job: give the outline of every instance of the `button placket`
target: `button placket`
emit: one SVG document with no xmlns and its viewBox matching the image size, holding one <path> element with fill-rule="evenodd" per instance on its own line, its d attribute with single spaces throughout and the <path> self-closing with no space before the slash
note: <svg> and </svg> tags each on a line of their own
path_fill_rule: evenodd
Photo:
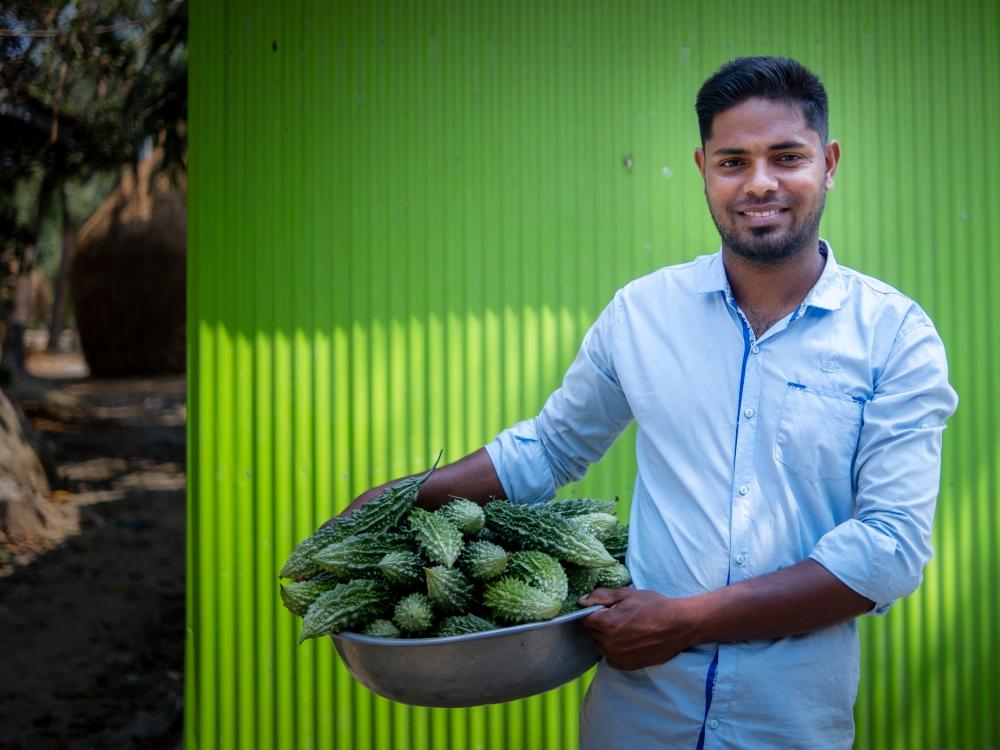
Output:
<svg viewBox="0 0 1000 750">
<path fill-rule="evenodd" d="M 734 466 L 734 506 L 732 510 L 730 541 L 731 545 L 730 580 L 735 581 L 748 577 L 748 546 L 750 538 L 751 512 L 757 493 L 756 472 L 753 460 L 757 438 L 758 414 L 762 377 L 762 362 L 759 356 L 748 358 L 744 378 L 739 430 L 737 436 Z"/>
</svg>

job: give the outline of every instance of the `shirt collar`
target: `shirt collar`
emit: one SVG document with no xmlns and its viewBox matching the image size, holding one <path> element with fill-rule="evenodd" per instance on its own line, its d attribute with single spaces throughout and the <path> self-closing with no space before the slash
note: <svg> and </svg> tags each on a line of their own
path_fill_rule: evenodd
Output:
<svg viewBox="0 0 1000 750">
<path fill-rule="evenodd" d="M 826 240 L 820 239 L 820 252 L 826 256 L 826 263 L 820 277 L 805 298 L 801 306 L 802 309 L 811 306 L 829 310 L 835 310 L 840 308 L 846 292 L 836 259 L 832 248 Z M 728 297 L 732 296 L 722 257 L 721 249 L 711 257 L 697 286 L 697 293 L 708 293 L 721 291 Z"/>
</svg>

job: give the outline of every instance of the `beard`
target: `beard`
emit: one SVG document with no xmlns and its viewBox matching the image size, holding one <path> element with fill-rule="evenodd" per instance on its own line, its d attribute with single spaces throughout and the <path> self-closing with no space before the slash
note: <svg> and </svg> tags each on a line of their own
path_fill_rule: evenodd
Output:
<svg viewBox="0 0 1000 750">
<path fill-rule="evenodd" d="M 815 211 L 805 216 L 800 223 L 794 224 L 786 231 L 773 226 L 753 227 L 742 233 L 734 228 L 723 226 L 709 202 L 710 213 L 718 231 L 723 245 L 735 254 L 747 260 L 763 265 L 776 265 L 815 245 L 818 240 L 818 233 L 820 221 L 825 206 L 826 188 L 821 192 L 819 205 Z"/>
</svg>

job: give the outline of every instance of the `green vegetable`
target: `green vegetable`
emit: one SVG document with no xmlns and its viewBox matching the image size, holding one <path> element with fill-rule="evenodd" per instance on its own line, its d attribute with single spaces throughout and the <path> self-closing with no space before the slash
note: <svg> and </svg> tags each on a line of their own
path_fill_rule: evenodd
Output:
<svg viewBox="0 0 1000 750">
<path fill-rule="evenodd" d="M 431 600 L 424 594 L 418 592 L 409 595 L 401 599 L 396 605 L 393 619 L 396 625 L 403 631 L 409 634 L 419 634 L 427 631 L 432 627 L 434 620 L 434 614 Z"/>
<path fill-rule="evenodd" d="M 338 583 L 337 579 L 328 574 L 321 574 L 314 578 L 306 581 L 294 582 L 280 587 L 280 593 L 283 604 L 290 611 L 300 617 L 304 616 L 310 605 L 322 594 L 334 588 Z"/>
<path fill-rule="evenodd" d="M 422 475 L 404 479 L 388 487 L 377 496 L 352 513 L 346 520 L 352 534 L 359 534 L 371 532 L 381 532 L 389 529 L 398 524 L 414 505 L 420 488 L 434 471 L 440 458 L 440 454 L 431 469 Z"/>
<path fill-rule="evenodd" d="M 324 570 L 343 580 L 365 577 L 369 573 L 374 574 L 380 562 L 388 553 L 403 550 L 409 540 L 406 535 L 391 533 L 376 534 L 372 533 L 356 534 L 328 545 L 313 555 L 314 562 Z"/>
<path fill-rule="evenodd" d="M 591 593 L 598 585 L 598 579 L 599 571 L 604 568 L 578 568 L 574 567 L 571 569 L 567 569 L 568 590 L 570 596 L 578 597 Z"/>
<path fill-rule="evenodd" d="M 595 536 L 599 541 L 603 542 L 611 536 L 619 524 L 617 518 L 613 515 L 599 512 L 579 515 L 572 518 L 571 520 L 585 529 Z"/>
<path fill-rule="evenodd" d="M 591 534 L 568 519 L 542 509 L 534 509 L 497 500 L 489 503 L 484 508 L 488 526 L 503 540 L 517 548 L 528 549 L 539 549 L 563 561 L 573 563 L 581 567 L 602 567 L 616 562 L 601 543 Z"/>
<path fill-rule="evenodd" d="M 385 619 L 376 619 L 364 629 L 363 634 L 369 636 L 385 638 L 400 638 L 401 632 L 392 621 Z"/>
<path fill-rule="evenodd" d="M 509 623 L 529 622 L 549 619 L 558 614 L 563 604 L 562 598 L 532 586 L 520 579 L 505 576 L 486 585 L 483 597 L 484 604 L 490 609 L 497 620 Z"/>
<path fill-rule="evenodd" d="M 444 613 L 450 613 L 459 614 L 467 611 L 472 602 L 473 586 L 466 577 L 459 570 L 442 566 L 435 566 L 425 569 L 426 581 L 428 596 L 438 610 Z"/>
<path fill-rule="evenodd" d="M 437 637 L 443 637 L 460 635 L 491 630 L 496 628 L 496 625 L 488 620 L 472 614 L 452 616 L 444 618 L 441 622 L 436 633 Z"/>
<path fill-rule="evenodd" d="M 630 585 L 629 573 L 623 564 L 629 530 L 607 511 L 615 509 L 613 502 L 585 499 L 518 505 L 496 500 L 482 507 L 459 497 L 431 514 L 412 503 L 427 474 L 394 485 L 398 491 L 384 493 L 371 512 L 359 512 L 320 529 L 298 546 L 282 570 L 282 576 L 298 579 L 279 588 L 282 601 L 289 610 L 303 618 L 302 640 L 347 629 L 387 638 L 461 635 L 506 625 L 544 620 L 580 609 L 577 599 L 599 586 L 616 587 Z"/>
<path fill-rule="evenodd" d="M 320 595 L 309 607 L 303 619 L 303 627 L 299 642 L 328 633 L 337 632 L 351 628 L 364 627 L 387 612 L 391 605 L 391 595 L 389 589 L 383 584 L 369 579 L 359 579 L 339 584 L 332 589 Z"/>
<path fill-rule="evenodd" d="M 562 606 L 558 612 L 558 616 L 568 614 L 576 611 L 582 608 L 578 601 L 578 597 L 570 593 L 564 600 Z"/>
<path fill-rule="evenodd" d="M 608 567 L 595 569 L 597 574 L 597 586 L 608 588 L 621 588 L 630 585 L 632 582 L 629 572 L 625 566 L 617 562 L 616 564 Z"/>
<path fill-rule="evenodd" d="M 546 553 L 533 550 L 514 552 L 510 557 L 506 570 L 506 574 L 519 579 L 561 600 L 566 598 L 568 591 L 568 585 L 566 573 L 559 561 Z"/>
<path fill-rule="evenodd" d="M 449 503 L 438 508 L 435 513 L 446 518 L 464 534 L 469 535 L 476 534 L 484 525 L 484 512 L 480 505 L 470 500 L 453 497 Z"/>
<path fill-rule="evenodd" d="M 536 506 L 540 509 L 553 512 L 564 517 L 574 517 L 594 513 L 603 513 L 614 515 L 617 501 L 585 498 L 578 499 L 552 500 L 541 503 Z"/>
<path fill-rule="evenodd" d="M 407 550 L 390 551 L 377 563 L 376 567 L 389 582 L 397 586 L 411 588 L 416 588 L 423 582 L 425 563 L 418 553 Z"/>
<path fill-rule="evenodd" d="M 454 564 L 462 550 L 463 544 L 462 533 L 446 518 L 415 507 L 411 512 L 409 518 L 409 524 L 419 547 L 430 561 L 440 563 L 450 568 Z"/>
<path fill-rule="evenodd" d="M 628 541 L 628 525 L 618 525 L 603 543 L 606 549 L 611 556 L 619 561 L 623 561 L 625 557 Z"/>
<path fill-rule="evenodd" d="M 312 578 L 323 570 L 313 561 L 314 554 L 330 544 L 351 535 L 348 526 L 341 521 L 323 526 L 306 539 L 299 543 L 284 565 L 279 575 L 284 578 L 303 579 Z"/>
<path fill-rule="evenodd" d="M 420 487 L 434 471 L 440 458 L 440 453 L 433 467 L 423 475 L 402 480 L 392 485 L 349 516 L 338 518 L 323 526 L 299 544 L 289 557 L 279 574 L 282 578 L 306 579 L 314 576 L 322 570 L 313 560 L 315 554 L 329 545 L 353 535 L 371 532 L 381 532 L 396 526 L 412 507 Z"/>
<path fill-rule="evenodd" d="M 474 579 L 486 580 L 494 578 L 503 573 L 508 561 L 508 554 L 503 548 L 491 542 L 483 541 L 471 541 L 466 546 L 459 559 L 459 566 Z"/>
</svg>

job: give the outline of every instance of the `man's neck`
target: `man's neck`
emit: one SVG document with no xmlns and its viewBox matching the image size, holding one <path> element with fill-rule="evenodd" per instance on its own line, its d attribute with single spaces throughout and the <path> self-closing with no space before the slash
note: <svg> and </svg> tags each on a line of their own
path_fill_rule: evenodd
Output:
<svg viewBox="0 0 1000 750">
<path fill-rule="evenodd" d="M 778 263 L 763 264 L 741 257 L 723 246 L 723 262 L 734 299 L 749 320 L 756 336 L 760 336 L 776 322 L 797 308 L 822 274 L 827 259 L 819 251 L 818 240 L 810 244 L 811 250 L 805 249 Z"/>
</svg>

